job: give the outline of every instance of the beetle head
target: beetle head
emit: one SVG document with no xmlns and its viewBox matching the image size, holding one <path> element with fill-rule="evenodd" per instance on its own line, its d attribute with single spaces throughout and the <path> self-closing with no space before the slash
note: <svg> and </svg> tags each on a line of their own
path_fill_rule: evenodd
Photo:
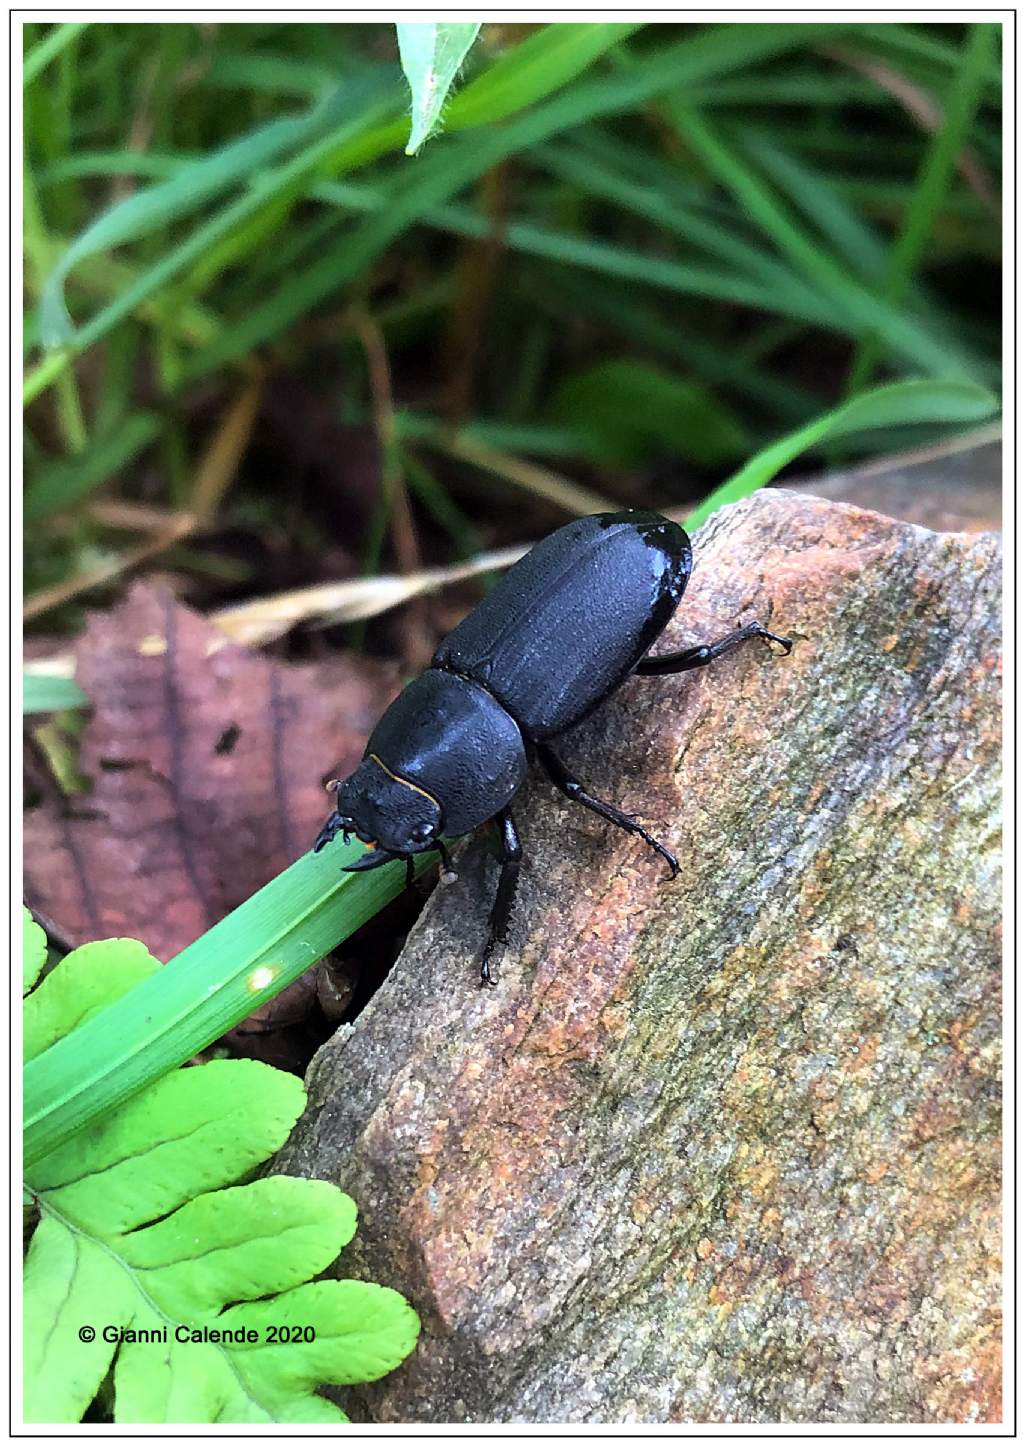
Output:
<svg viewBox="0 0 1024 1445">
<path fill-rule="evenodd" d="M 344 830 L 353 832 L 373 849 L 345 871 L 360 871 L 381 865 L 395 856 L 409 856 L 435 847 L 442 830 L 442 811 L 437 801 L 417 786 L 392 774 L 375 756 L 363 760 L 358 769 L 337 787 L 336 808 Z"/>
</svg>

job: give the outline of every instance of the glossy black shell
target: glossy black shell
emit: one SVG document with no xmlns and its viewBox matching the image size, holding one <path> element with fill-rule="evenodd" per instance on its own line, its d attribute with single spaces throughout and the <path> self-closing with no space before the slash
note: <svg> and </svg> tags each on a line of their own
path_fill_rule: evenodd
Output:
<svg viewBox="0 0 1024 1445">
<path fill-rule="evenodd" d="M 490 594 L 441 642 L 432 665 L 478 681 L 505 707 L 527 736 L 542 741 L 575 725 L 624 681 L 664 628 L 679 605 L 693 566 L 689 540 L 681 527 L 655 513 L 638 510 L 601 514 L 569 523 L 542 541 L 507 572 Z"/>
<path fill-rule="evenodd" d="M 424 790 L 437 801 L 442 811 L 444 832 L 456 837 L 481 825 L 510 801 L 526 777 L 527 763 L 522 735 L 515 722 L 487 691 L 471 681 L 430 668 L 410 683 L 384 713 L 371 734 L 364 757 L 376 756 L 390 772 Z M 398 803 L 407 789 L 396 783 Z"/>
</svg>

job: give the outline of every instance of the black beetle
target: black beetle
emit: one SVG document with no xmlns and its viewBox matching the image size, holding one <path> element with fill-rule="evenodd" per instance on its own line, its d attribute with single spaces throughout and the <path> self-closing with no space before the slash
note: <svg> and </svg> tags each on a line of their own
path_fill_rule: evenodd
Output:
<svg viewBox="0 0 1024 1445">
<path fill-rule="evenodd" d="M 354 832 L 371 849 L 345 871 L 362 871 L 404 857 L 411 881 L 414 854 L 436 849 L 450 872 L 442 835 L 461 837 L 495 817 L 501 830 L 501 872 L 481 967 L 481 982 L 493 984 L 489 962 L 497 942 L 505 942 L 522 855 L 510 805 L 526 776 L 528 757 L 536 756 L 559 791 L 649 844 L 677 875 L 677 858 L 628 814 L 590 794 L 562 763 L 549 742 L 584 719 L 631 675 L 658 676 L 703 667 L 750 638 L 763 638 L 791 650 L 792 642 L 753 622 L 711 643 L 656 657 L 644 656 L 676 611 L 693 568 L 690 541 L 681 526 L 653 512 L 633 510 L 585 517 L 563 527 L 532 548 L 440 645 L 429 667 L 389 706 L 373 731 L 359 768 L 336 788 L 336 807 L 313 845 L 316 852 L 340 833 Z"/>
</svg>

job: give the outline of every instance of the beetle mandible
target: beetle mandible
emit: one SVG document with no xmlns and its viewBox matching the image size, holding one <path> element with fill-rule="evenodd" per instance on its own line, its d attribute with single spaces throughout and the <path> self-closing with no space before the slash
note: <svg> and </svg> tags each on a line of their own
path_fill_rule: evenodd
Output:
<svg viewBox="0 0 1024 1445">
<path fill-rule="evenodd" d="M 356 833 L 369 850 L 344 871 L 362 871 L 404 858 L 411 881 L 414 855 L 434 849 L 451 871 L 442 835 L 459 838 L 494 817 L 501 836 L 501 870 L 481 965 L 481 983 L 495 983 L 490 963 L 496 944 L 505 942 L 523 854 L 510 806 L 526 775 L 528 759 L 535 756 L 561 793 L 642 840 L 665 860 L 675 878 L 678 859 L 631 816 L 592 795 L 561 761 L 551 741 L 580 722 L 633 675 L 660 676 L 703 667 L 751 638 L 779 643 L 788 655 L 793 642 L 752 622 L 710 643 L 659 656 L 646 655 L 677 609 L 693 568 L 690 541 L 681 526 L 651 511 L 629 510 L 581 518 L 562 527 L 531 549 L 440 644 L 428 669 L 405 688 L 375 726 L 358 769 L 335 787 L 335 808 L 314 843 L 317 852 L 338 834 Z"/>
</svg>

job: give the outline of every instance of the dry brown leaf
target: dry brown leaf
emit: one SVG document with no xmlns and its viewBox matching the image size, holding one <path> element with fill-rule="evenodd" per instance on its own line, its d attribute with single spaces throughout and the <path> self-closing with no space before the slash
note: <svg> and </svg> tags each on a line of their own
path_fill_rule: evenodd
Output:
<svg viewBox="0 0 1024 1445">
<path fill-rule="evenodd" d="M 81 744 L 81 768 L 93 783 L 93 792 L 64 801 L 52 795 L 25 815 L 26 900 L 57 923 L 72 944 L 121 934 L 141 938 L 156 956 L 167 960 L 307 850 L 328 808 L 323 779 L 355 766 L 370 728 L 396 690 L 390 672 L 366 660 L 342 657 L 327 663 L 288 665 L 231 644 L 215 627 L 162 590 L 137 582 L 119 607 L 94 615 L 76 650 L 76 678 L 95 705 Z"/>
</svg>

